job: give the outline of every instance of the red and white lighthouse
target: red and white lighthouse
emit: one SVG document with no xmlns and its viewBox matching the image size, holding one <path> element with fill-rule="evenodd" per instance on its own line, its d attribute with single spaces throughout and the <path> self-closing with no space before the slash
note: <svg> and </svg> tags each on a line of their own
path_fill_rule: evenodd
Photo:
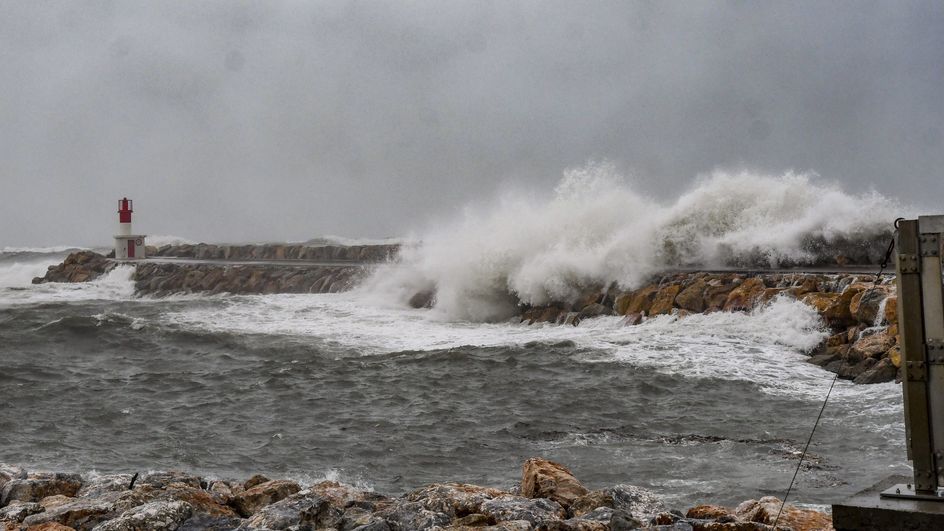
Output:
<svg viewBox="0 0 944 531">
<path fill-rule="evenodd" d="M 119 217 L 118 233 L 114 236 L 115 240 L 115 258 L 121 260 L 145 258 L 145 235 L 133 235 L 132 225 L 133 201 L 127 198 L 123 198 L 118 203 L 119 207 L 118 211 Z"/>
</svg>

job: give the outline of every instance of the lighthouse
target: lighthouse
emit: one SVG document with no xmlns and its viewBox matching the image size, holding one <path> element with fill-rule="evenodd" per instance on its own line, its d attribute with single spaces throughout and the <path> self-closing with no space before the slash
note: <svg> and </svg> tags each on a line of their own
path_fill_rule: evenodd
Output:
<svg viewBox="0 0 944 531">
<path fill-rule="evenodd" d="M 139 235 L 133 234 L 132 225 L 133 201 L 127 198 L 122 198 L 118 203 L 118 212 L 119 216 L 118 233 L 114 236 L 115 242 L 115 258 L 121 260 L 126 260 L 141 259 L 145 258 L 145 235 Z"/>
</svg>

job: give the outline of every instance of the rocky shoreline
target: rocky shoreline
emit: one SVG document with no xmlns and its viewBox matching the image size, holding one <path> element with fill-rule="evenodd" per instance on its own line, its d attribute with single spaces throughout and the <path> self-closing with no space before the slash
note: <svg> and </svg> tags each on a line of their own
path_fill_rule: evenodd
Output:
<svg viewBox="0 0 944 531">
<path fill-rule="evenodd" d="M 436 483 L 394 497 L 330 481 L 306 485 L 293 481 L 255 475 L 244 481 L 213 479 L 172 471 L 84 476 L 69 473 L 29 472 L 19 467 L 0 464 L 0 531 L 20 531 L 259 530 L 410 531 L 415 530 L 484 531 L 614 531 L 634 529 L 709 531 L 816 530 L 833 529 L 829 514 L 786 504 L 776 527 L 772 526 L 782 503 L 774 496 L 745 501 L 734 508 L 702 504 L 683 511 L 668 508 L 654 492 L 630 485 L 620 485 L 598 490 L 587 489 L 564 465 L 536 457 L 523 463 L 520 485 L 510 490 L 456 483 Z"/>
</svg>

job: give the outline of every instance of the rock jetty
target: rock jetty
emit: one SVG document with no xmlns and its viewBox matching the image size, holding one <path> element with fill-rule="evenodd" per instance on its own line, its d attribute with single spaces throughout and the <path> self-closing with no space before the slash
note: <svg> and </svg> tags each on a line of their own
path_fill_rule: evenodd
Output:
<svg viewBox="0 0 944 531">
<path fill-rule="evenodd" d="M 523 306 L 520 321 L 527 324 L 546 323 L 576 325 L 583 319 L 604 315 L 620 315 L 625 325 L 637 325 L 654 316 L 673 315 L 681 318 L 695 313 L 755 311 L 778 297 L 796 299 L 815 309 L 832 334 L 810 353 L 811 362 L 857 383 L 880 383 L 900 379 L 901 358 L 897 321 L 897 295 L 893 275 L 878 280 L 875 275 L 855 274 L 759 273 L 699 273 L 666 274 L 637 289 L 625 290 L 617 286 L 589 288 L 572 301 L 536 306 Z"/>
<path fill-rule="evenodd" d="M 157 296 L 192 293 L 270 294 L 275 293 L 331 293 L 348 290 L 369 270 L 365 265 L 395 259 L 399 250 L 399 245 L 365 245 L 351 246 L 327 245 L 315 246 L 278 244 L 241 245 L 181 244 L 147 249 L 149 257 L 182 259 L 178 262 L 136 262 L 133 277 L 137 294 Z M 86 282 L 94 280 L 114 269 L 119 263 L 105 255 L 86 250 L 70 254 L 61 264 L 50 267 L 45 276 L 32 279 L 34 284 L 50 282 Z"/>
<path fill-rule="evenodd" d="M 506 490 L 460 483 L 436 483 L 393 497 L 330 481 L 306 485 L 293 481 L 256 475 L 244 481 L 212 479 L 181 472 L 151 472 L 82 476 L 75 474 L 30 472 L 15 466 L 0 464 L 0 531 L 55 531 L 224 530 L 439 531 L 614 531 L 634 529 L 706 531 L 831 530 L 830 515 L 786 504 L 776 527 L 772 526 L 782 503 L 772 496 L 747 501 L 733 508 L 702 504 L 684 511 L 670 509 L 654 492 L 627 484 L 596 490 L 585 487 L 565 466 L 539 457 L 524 462 L 519 489 Z"/>
</svg>

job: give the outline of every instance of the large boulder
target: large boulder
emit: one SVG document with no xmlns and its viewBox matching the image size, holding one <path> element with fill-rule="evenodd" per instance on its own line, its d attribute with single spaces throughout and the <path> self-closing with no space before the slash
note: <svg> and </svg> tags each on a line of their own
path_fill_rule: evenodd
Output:
<svg viewBox="0 0 944 531">
<path fill-rule="evenodd" d="M 85 498 L 73 498 L 54 496 L 43 500 L 42 504 L 46 505 L 45 510 L 27 517 L 23 521 L 24 525 L 31 526 L 49 523 L 53 522 L 80 530 L 92 529 L 98 524 L 107 520 L 114 516 L 114 505 L 111 501 Z M 49 498 L 61 498 L 53 501 Z"/>
<path fill-rule="evenodd" d="M 396 501 L 377 513 L 393 531 L 420 531 L 448 525 L 453 519 L 445 513 L 427 510 L 422 503 L 405 501 L 401 499 Z M 375 526 L 379 524 L 371 523 L 365 526 Z"/>
<path fill-rule="evenodd" d="M 700 313 L 705 310 L 706 304 L 704 295 L 707 288 L 707 283 L 703 278 L 699 278 L 682 290 L 675 298 L 675 304 L 680 308 L 696 313 Z"/>
<path fill-rule="evenodd" d="M 447 483 L 445 484 L 433 484 L 406 494 L 404 497 L 407 501 L 420 503 L 426 510 L 446 514 L 454 518 L 460 518 L 472 514 L 481 513 L 481 507 L 484 502 L 508 494 L 498 489 L 458 483 Z"/>
<path fill-rule="evenodd" d="M 668 512 L 669 508 L 665 504 L 654 492 L 643 488 L 630 485 L 617 485 L 606 489 L 591 491 L 574 501 L 571 507 L 571 512 L 577 516 L 583 515 L 601 507 L 606 507 L 625 513 L 642 522 L 647 522 L 660 513 Z"/>
<path fill-rule="evenodd" d="M 754 277 L 745 280 L 728 294 L 726 301 L 723 307 L 724 311 L 749 311 L 754 307 L 755 303 L 762 295 L 766 287 L 762 279 L 758 277 Z"/>
<path fill-rule="evenodd" d="M 185 502 L 177 501 L 156 501 L 132 508 L 113 519 L 103 523 L 96 527 L 94 531 L 174 531 L 185 521 L 189 519 L 193 511 L 192 507 Z"/>
<path fill-rule="evenodd" d="M 868 325 L 878 324 L 879 316 L 884 321 L 884 313 L 880 315 L 879 313 L 882 303 L 887 298 L 887 292 L 881 288 L 874 287 L 863 290 L 852 297 L 850 304 L 850 311 L 853 316 L 859 322 Z"/>
<path fill-rule="evenodd" d="M 886 331 L 880 331 L 856 340 L 851 347 L 852 352 L 860 359 L 871 358 L 881 358 L 890 349 L 895 345 L 896 341 L 895 337 L 888 335 Z"/>
<path fill-rule="evenodd" d="M 301 488 L 296 482 L 284 480 L 273 480 L 255 486 L 235 496 L 230 500 L 230 504 L 238 513 L 244 517 L 249 517 L 264 506 L 277 502 L 291 495 L 299 492 Z"/>
<path fill-rule="evenodd" d="M 567 516 L 564 508 L 555 501 L 545 498 L 532 499 L 510 495 L 503 495 L 484 502 L 481 507 L 481 513 L 493 519 L 497 522 L 522 520 L 527 521 L 534 525 L 546 525 L 552 522 L 562 520 Z"/>
<path fill-rule="evenodd" d="M 522 469 L 521 495 L 530 498 L 548 498 L 560 504 L 564 507 L 568 507 L 578 498 L 585 495 L 589 492 L 565 466 L 542 458 L 531 458 L 524 463 Z"/>
<path fill-rule="evenodd" d="M 24 478 L 13 479 L 6 482 L 0 492 L 0 508 L 14 501 L 37 502 L 48 496 L 61 495 L 72 497 L 76 495 L 82 484 L 82 478 L 77 474 L 51 473 L 33 473 Z"/>
<path fill-rule="evenodd" d="M 303 527 L 316 529 L 336 527 L 341 520 L 343 513 L 328 500 L 315 494 L 308 490 L 304 490 L 258 509 L 250 518 L 248 522 L 248 527 L 280 530 L 283 529 Z"/>
<path fill-rule="evenodd" d="M 668 314 L 672 312 L 676 296 L 680 293 L 681 287 L 679 284 L 670 284 L 659 289 L 655 296 L 649 309 L 649 315 L 655 315 Z"/>
<path fill-rule="evenodd" d="M 781 513 L 780 509 L 782 501 L 772 496 L 768 496 L 757 500 L 749 500 L 742 503 L 735 509 L 735 513 L 738 518 L 745 521 L 772 525 L 780 512 L 778 527 L 788 527 L 796 531 L 828 530 L 832 528 L 832 521 L 830 516 L 818 511 L 798 508 L 791 504 L 786 504 Z"/>
</svg>

